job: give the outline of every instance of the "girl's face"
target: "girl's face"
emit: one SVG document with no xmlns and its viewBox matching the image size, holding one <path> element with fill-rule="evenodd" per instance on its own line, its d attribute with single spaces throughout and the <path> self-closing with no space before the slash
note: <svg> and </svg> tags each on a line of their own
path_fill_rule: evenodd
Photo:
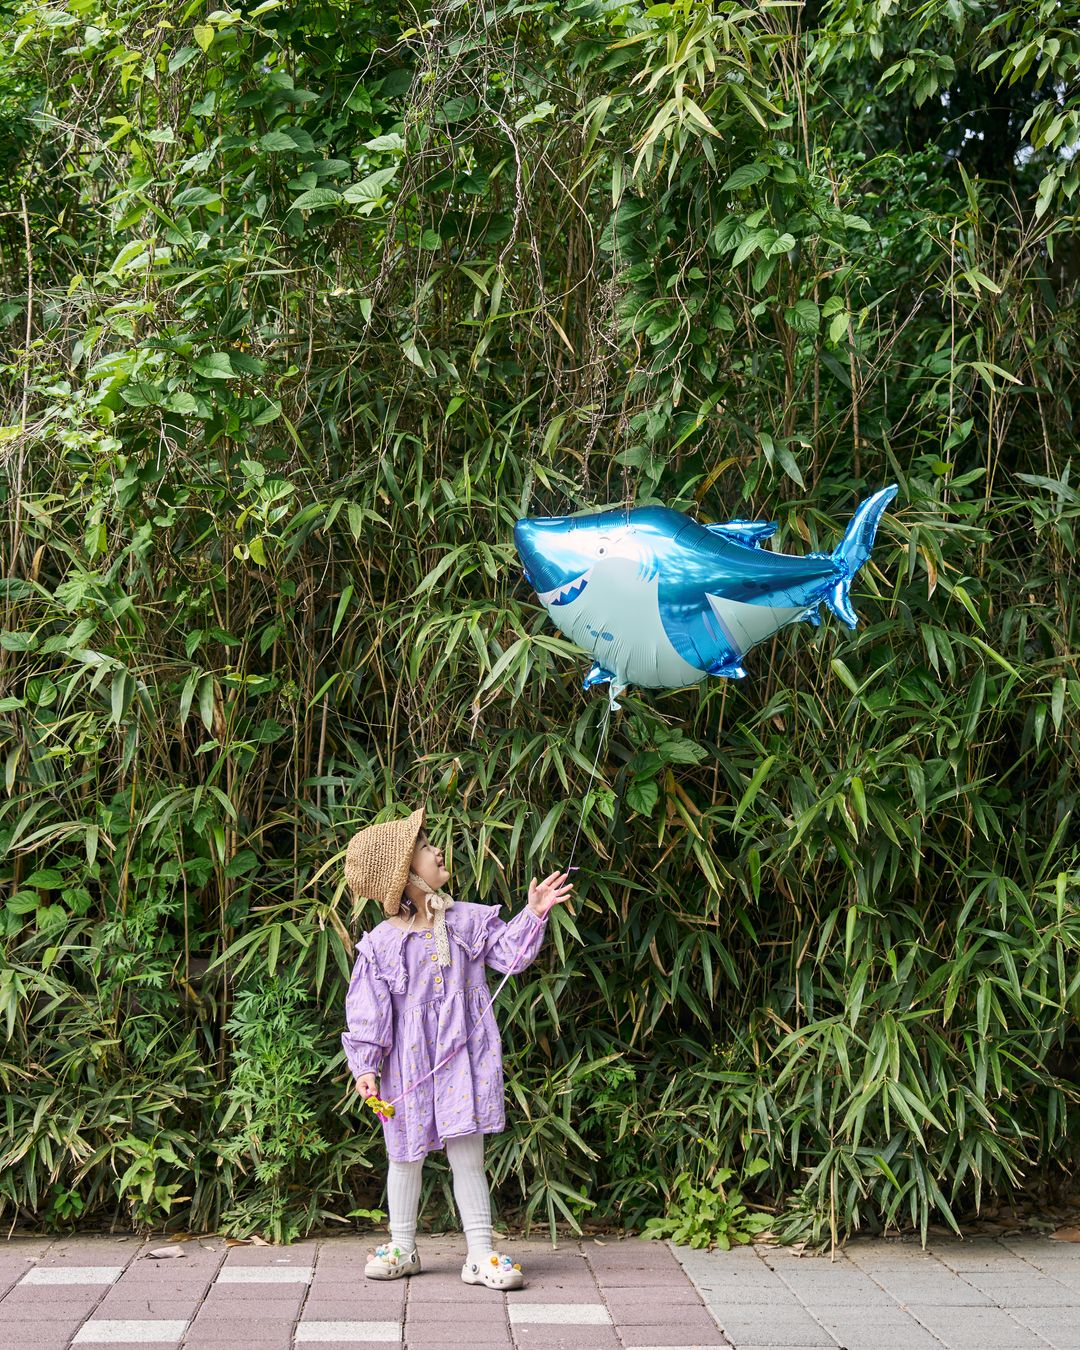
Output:
<svg viewBox="0 0 1080 1350">
<path fill-rule="evenodd" d="M 441 889 L 449 879 L 449 872 L 444 865 L 445 861 L 443 850 L 437 847 L 428 840 L 426 832 L 422 830 L 418 835 L 411 864 L 412 870 L 435 890 Z"/>
</svg>

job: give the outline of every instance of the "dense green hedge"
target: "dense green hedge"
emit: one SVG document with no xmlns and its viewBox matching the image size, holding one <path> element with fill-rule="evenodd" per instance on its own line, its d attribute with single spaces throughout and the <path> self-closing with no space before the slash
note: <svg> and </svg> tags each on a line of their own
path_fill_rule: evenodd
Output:
<svg viewBox="0 0 1080 1350">
<path fill-rule="evenodd" d="M 0 4 L 11 39 L 0 59 L 4 509 L 2 905 L 0 1215 L 57 1224 L 118 1219 L 288 1236 L 379 1204 L 383 1154 L 377 1126 L 351 1100 L 338 1041 L 352 939 L 378 916 L 350 914 L 340 872 L 345 840 L 358 825 L 425 797 L 460 896 L 520 906 L 529 875 L 564 861 L 581 820 L 579 902 L 555 918 L 545 954 L 502 995 L 510 1125 L 488 1150 L 504 1215 L 635 1224 L 739 1177 L 781 1234 L 822 1240 L 862 1227 L 962 1217 L 987 1196 L 1069 1173 L 1076 1155 L 1080 707 L 1076 576 L 1077 124 L 1080 9 L 838 2 L 816 5 L 579 2 L 369 6 L 300 2 L 214 11 L 147 0 Z M 510 537 L 517 515 L 657 499 L 710 519 L 777 518 L 780 549 L 832 548 L 856 501 L 888 480 L 902 488 L 855 590 L 860 630 L 801 626 L 751 654 L 748 680 L 629 698 L 600 745 L 603 697 L 580 692 L 585 661 L 554 631 L 519 575 Z M 436 1209 L 450 1197 L 441 1160 L 428 1173 Z"/>
</svg>

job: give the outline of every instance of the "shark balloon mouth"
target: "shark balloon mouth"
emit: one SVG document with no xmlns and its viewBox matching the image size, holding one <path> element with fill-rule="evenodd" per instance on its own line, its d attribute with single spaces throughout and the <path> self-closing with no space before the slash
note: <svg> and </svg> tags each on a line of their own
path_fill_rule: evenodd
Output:
<svg viewBox="0 0 1080 1350">
<path fill-rule="evenodd" d="M 565 606 L 578 599 L 585 590 L 592 572 L 591 568 L 584 573 L 568 582 L 544 592 L 538 593 L 538 598 L 544 606 Z"/>
</svg>

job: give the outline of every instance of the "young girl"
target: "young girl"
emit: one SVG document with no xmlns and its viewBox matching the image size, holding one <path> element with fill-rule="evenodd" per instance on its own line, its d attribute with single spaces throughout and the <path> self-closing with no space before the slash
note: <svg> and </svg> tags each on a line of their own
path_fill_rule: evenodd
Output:
<svg viewBox="0 0 1080 1350">
<path fill-rule="evenodd" d="M 387 1188 L 391 1242 L 374 1248 L 364 1270 L 373 1279 L 392 1279 L 417 1273 L 421 1269 L 415 1239 L 423 1160 L 429 1150 L 445 1146 L 452 1170 L 454 1193 L 468 1247 L 461 1279 L 497 1289 L 522 1288 L 521 1267 L 493 1249 L 489 1191 L 483 1165 L 484 1135 L 505 1129 L 501 1038 L 490 1003 L 485 965 L 503 973 L 525 969 L 540 952 L 551 907 L 567 900 L 573 888 L 564 872 L 529 885 L 528 904 L 507 924 L 498 917 L 498 906 L 455 901 L 442 888 L 449 879 L 443 852 L 426 838 L 422 806 L 404 820 L 370 826 L 353 836 L 346 851 L 345 878 L 353 897 L 378 901 L 386 918 L 360 939 L 346 1001 L 347 1028 L 341 1039 L 357 1091 L 365 1100 L 376 1093 L 375 1073 L 381 1073 L 379 1097 L 396 1102 L 393 1117 L 382 1122 L 389 1160 Z"/>
</svg>

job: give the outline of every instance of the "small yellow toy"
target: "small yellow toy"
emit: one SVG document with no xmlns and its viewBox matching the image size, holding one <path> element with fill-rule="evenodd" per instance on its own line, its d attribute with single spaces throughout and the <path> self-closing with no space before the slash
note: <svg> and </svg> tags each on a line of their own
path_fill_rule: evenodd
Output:
<svg viewBox="0 0 1080 1350">
<path fill-rule="evenodd" d="M 366 1098 L 366 1103 L 375 1113 L 382 1120 L 388 1120 L 395 1115 L 395 1108 L 393 1104 L 374 1095 Z"/>
</svg>

